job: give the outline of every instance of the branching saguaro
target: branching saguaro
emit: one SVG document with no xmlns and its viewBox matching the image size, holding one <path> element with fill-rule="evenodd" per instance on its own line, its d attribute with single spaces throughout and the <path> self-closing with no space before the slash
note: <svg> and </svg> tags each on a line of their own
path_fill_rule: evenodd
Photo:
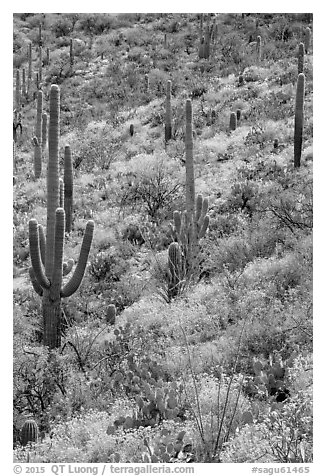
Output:
<svg viewBox="0 0 326 476">
<path fill-rule="evenodd" d="M 182 213 L 176 210 L 173 215 L 174 220 L 173 233 L 174 243 L 170 244 L 168 265 L 169 269 L 169 298 L 175 297 L 198 273 L 199 269 L 199 240 L 204 237 L 209 225 L 208 206 L 208 198 L 204 199 L 201 194 L 198 195 L 195 204 L 195 188 L 194 169 L 193 146 L 192 107 L 191 99 L 187 99 L 186 104 L 186 135 L 185 139 L 186 159 L 186 210 Z"/>
<path fill-rule="evenodd" d="M 63 277 L 71 272 L 74 262 L 71 258 L 68 262 L 63 262 L 63 250 L 65 230 L 65 210 L 60 206 L 59 165 L 59 128 L 60 106 L 60 91 L 58 85 L 52 85 L 50 93 L 49 142 L 49 156 L 47 172 L 47 219 L 46 238 L 43 228 L 34 218 L 29 221 L 29 237 L 31 261 L 29 272 L 34 289 L 42 298 L 43 330 L 43 343 L 50 348 L 58 348 L 61 344 L 61 299 L 71 296 L 79 287 L 83 278 L 93 237 L 94 225 L 93 220 L 87 223 L 78 262 L 73 274 L 67 282 L 63 285 Z"/>
</svg>

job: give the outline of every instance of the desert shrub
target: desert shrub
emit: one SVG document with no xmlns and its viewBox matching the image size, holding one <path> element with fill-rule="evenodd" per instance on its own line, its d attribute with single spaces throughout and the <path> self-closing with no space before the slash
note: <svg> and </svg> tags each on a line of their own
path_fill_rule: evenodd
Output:
<svg viewBox="0 0 326 476">
<path fill-rule="evenodd" d="M 128 164 L 129 178 L 127 183 L 122 189 L 120 207 L 135 210 L 139 209 L 144 211 L 153 221 L 158 221 L 168 215 L 175 206 L 176 200 L 180 199 L 182 190 L 181 169 L 180 164 L 161 155 L 142 155 L 134 157 Z"/>
<path fill-rule="evenodd" d="M 115 246 L 112 246 L 106 250 L 98 253 L 94 256 L 90 264 L 89 271 L 90 274 L 96 281 L 115 282 L 120 280 L 122 275 L 129 269 L 130 265 L 128 261 L 135 253 L 132 245 L 125 242 L 123 242 Z"/>
<path fill-rule="evenodd" d="M 69 370 L 66 363 L 65 358 L 54 351 L 50 351 L 46 348 L 36 346 L 30 347 L 26 353 L 21 346 L 17 345 L 15 349 L 14 370 L 13 374 L 14 386 L 14 407 L 19 414 L 26 412 L 33 415 L 37 420 L 41 430 L 48 430 L 50 415 L 54 397 L 57 394 L 65 395 L 67 381 Z"/>
<path fill-rule="evenodd" d="M 86 172 L 94 172 L 94 170 L 108 170 L 121 148 L 121 141 L 119 137 L 114 136 L 113 131 L 107 128 L 95 127 L 93 129 L 89 123 L 88 126 L 82 134 L 77 134 L 73 150 L 74 168 Z"/>
<path fill-rule="evenodd" d="M 99 15 L 88 13 L 83 13 L 79 15 L 78 25 L 77 23 L 78 30 L 82 31 L 87 35 L 91 36 L 96 35 L 101 35 L 104 31 L 112 28 L 115 23 L 114 18 L 109 14 L 104 14 Z"/>
<path fill-rule="evenodd" d="M 72 29 L 72 24 L 69 18 L 65 16 L 60 16 L 52 23 L 51 28 L 52 32 L 55 34 L 56 38 L 64 36 L 68 36 L 71 33 Z"/>
</svg>

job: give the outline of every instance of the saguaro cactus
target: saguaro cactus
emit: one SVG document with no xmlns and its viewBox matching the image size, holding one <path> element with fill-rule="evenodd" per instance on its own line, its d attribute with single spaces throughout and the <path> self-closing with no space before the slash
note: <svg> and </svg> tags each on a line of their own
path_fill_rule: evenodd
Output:
<svg viewBox="0 0 326 476">
<path fill-rule="evenodd" d="M 209 24 L 206 25 L 205 34 L 205 38 L 204 53 L 204 57 L 205 59 L 209 59 L 210 55 L 210 42 L 211 34 Z"/>
<path fill-rule="evenodd" d="M 70 145 L 66 145 L 64 152 L 64 206 L 66 221 L 66 230 L 69 234 L 72 229 L 73 202 L 73 166 Z"/>
<path fill-rule="evenodd" d="M 186 209 L 189 215 L 192 216 L 194 212 L 195 202 L 195 191 L 194 170 L 193 147 L 193 134 L 192 111 L 192 104 L 191 99 L 186 99 L 186 131 L 185 138 L 186 160 Z"/>
<path fill-rule="evenodd" d="M 39 26 L 39 36 L 38 41 L 40 48 L 42 45 L 42 24 L 40 21 Z"/>
<path fill-rule="evenodd" d="M 30 42 L 28 46 L 28 72 L 27 91 L 28 96 L 30 93 L 32 81 L 32 43 Z"/>
<path fill-rule="evenodd" d="M 41 45 L 39 48 L 39 82 L 42 82 L 42 73 L 43 57 L 43 50 Z"/>
<path fill-rule="evenodd" d="M 257 58 L 259 63 L 261 60 L 261 55 L 262 53 L 261 48 L 262 50 L 261 43 L 261 37 L 259 34 L 257 37 L 257 45 L 256 43 Z"/>
<path fill-rule="evenodd" d="M 47 127 L 48 117 L 46 112 L 43 112 L 42 115 L 42 150 L 45 150 L 47 143 Z"/>
<path fill-rule="evenodd" d="M 20 75 L 20 71 L 18 68 L 16 71 L 16 85 L 15 94 L 16 110 L 19 111 L 21 107 L 21 84 Z"/>
<path fill-rule="evenodd" d="M 199 55 L 198 53 L 199 59 L 201 59 L 205 58 L 205 39 L 203 35 L 200 40 L 199 51 Z"/>
<path fill-rule="evenodd" d="M 199 35 L 200 39 L 202 38 L 203 34 L 203 18 L 204 14 L 202 12 L 200 15 L 200 22 Z"/>
<path fill-rule="evenodd" d="M 298 53 L 298 74 L 303 73 L 304 69 L 304 45 L 302 42 L 299 44 Z"/>
<path fill-rule="evenodd" d="M 235 112 L 231 112 L 230 117 L 230 122 L 229 126 L 231 131 L 232 131 L 236 130 L 237 124 L 237 116 Z"/>
<path fill-rule="evenodd" d="M 144 89 L 146 93 L 149 91 L 149 78 L 147 74 L 145 74 L 144 81 L 145 79 L 144 84 Z"/>
<path fill-rule="evenodd" d="M 40 142 L 39 142 L 37 137 L 35 135 L 32 140 L 34 147 L 34 175 L 35 179 L 36 179 L 40 178 L 42 169 L 42 154 Z"/>
<path fill-rule="evenodd" d="M 173 233 L 174 241 L 179 242 L 183 263 L 183 276 L 187 281 L 191 280 L 198 271 L 199 241 L 206 233 L 209 223 L 209 218 L 207 214 L 208 208 L 208 198 L 203 199 L 202 195 L 198 195 L 195 203 L 194 163 L 193 158 L 193 142 L 192 119 L 192 104 L 190 99 L 186 100 L 186 136 L 185 140 L 186 144 L 186 210 L 183 214 L 176 210 L 173 215 L 174 221 Z"/>
<path fill-rule="evenodd" d="M 73 44 L 73 40 L 71 37 L 70 42 L 69 54 L 70 58 L 70 65 L 72 69 L 74 62 L 74 57 Z"/>
<path fill-rule="evenodd" d="M 304 104 L 305 82 L 305 77 L 303 73 L 300 73 L 298 76 L 296 93 L 295 110 L 295 115 L 294 138 L 294 167 L 300 167 L 302 148 L 302 142 L 303 122 Z"/>
<path fill-rule="evenodd" d="M 190 279 L 198 272 L 199 240 L 205 236 L 209 223 L 209 216 L 207 215 L 208 207 L 208 199 L 199 194 L 196 201 L 196 209 L 195 214 L 191 216 L 185 211 L 182 215 L 179 211 L 175 211 L 173 215 L 174 223 L 173 232 L 174 230 L 174 239 L 180 244 L 183 258 L 184 260 L 184 272 L 188 279 Z"/>
<path fill-rule="evenodd" d="M 171 101 L 171 80 L 167 80 L 166 99 L 166 106 L 165 127 L 165 142 L 168 142 L 172 137 L 172 124 L 171 120 L 172 116 Z"/>
<path fill-rule="evenodd" d="M 36 442 L 38 438 L 38 426 L 35 420 L 31 419 L 27 419 L 29 420 L 26 420 L 21 430 L 21 442 L 22 446 L 26 446 L 29 442 Z"/>
<path fill-rule="evenodd" d="M 24 67 L 22 70 L 22 95 L 25 99 L 26 101 L 27 95 L 27 90 L 26 75 L 26 71 Z"/>
<path fill-rule="evenodd" d="M 36 121 L 35 134 L 37 138 L 40 145 L 42 144 L 42 122 L 43 102 L 43 94 L 42 90 L 39 90 L 37 94 L 37 110 Z"/>
<path fill-rule="evenodd" d="M 63 263 L 63 250 L 65 226 L 65 211 L 59 207 L 60 203 L 59 190 L 59 131 L 60 93 L 58 85 L 52 85 L 50 92 L 49 146 L 49 156 L 47 172 L 47 217 L 46 240 L 42 226 L 33 218 L 29 223 L 29 232 L 30 252 L 32 265 L 29 270 L 31 279 L 34 289 L 42 298 L 43 328 L 43 340 L 45 345 L 51 348 L 59 347 L 61 343 L 61 299 L 72 295 L 78 288 L 82 280 L 86 266 L 93 235 L 94 225 L 93 220 L 87 223 L 85 232 L 77 265 L 73 274 L 66 284 L 63 284 L 63 276 L 69 273 L 73 265 L 73 260 Z"/>
<path fill-rule="evenodd" d="M 309 27 L 308 26 L 305 30 L 304 39 L 305 53 L 307 54 L 309 53 L 311 38 L 311 31 Z"/>
<path fill-rule="evenodd" d="M 182 252 L 180 246 L 177 242 L 174 242 L 169 245 L 168 252 L 168 292 L 167 290 L 168 299 L 170 300 L 175 297 L 179 294 L 181 290 L 182 282 L 184 281 L 185 275 L 183 267 L 183 261 Z"/>
</svg>

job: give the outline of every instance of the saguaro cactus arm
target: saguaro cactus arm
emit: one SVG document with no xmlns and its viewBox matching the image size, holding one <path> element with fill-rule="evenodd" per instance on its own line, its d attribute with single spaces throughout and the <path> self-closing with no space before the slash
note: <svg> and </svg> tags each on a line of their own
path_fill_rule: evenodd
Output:
<svg viewBox="0 0 326 476">
<path fill-rule="evenodd" d="M 88 258 L 94 231 L 94 222 L 91 220 L 87 222 L 87 223 L 85 232 L 77 265 L 73 274 L 69 281 L 64 285 L 61 291 L 61 297 L 68 297 L 72 295 L 76 291 L 80 285 L 84 275 Z"/>
<path fill-rule="evenodd" d="M 30 267 L 29 270 L 29 275 L 34 289 L 38 295 L 42 297 L 43 295 L 43 289 L 39 284 L 36 278 L 34 271 L 32 267 Z"/>
<path fill-rule="evenodd" d="M 38 224 L 34 218 L 29 221 L 29 236 L 30 252 L 32 265 L 36 280 L 41 287 L 47 289 L 50 287 L 50 280 L 46 277 L 42 263 L 41 256 L 39 241 L 39 237 Z"/>
<path fill-rule="evenodd" d="M 38 224 L 39 242 L 41 258 L 43 265 L 44 267 L 45 265 L 45 259 L 46 241 L 44 231 L 44 230 L 41 224 Z"/>
<path fill-rule="evenodd" d="M 54 260 L 54 266 L 52 276 L 52 287 L 57 288 L 57 291 L 54 290 L 55 294 L 59 294 L 61 289 L 62 280 L 63 264 L 63 249 L 64 243 L 65 221 L 65 214 L 63 208 L 59 208 L 56 210 L 55 233 L 55 237 Z"/>
</svg>

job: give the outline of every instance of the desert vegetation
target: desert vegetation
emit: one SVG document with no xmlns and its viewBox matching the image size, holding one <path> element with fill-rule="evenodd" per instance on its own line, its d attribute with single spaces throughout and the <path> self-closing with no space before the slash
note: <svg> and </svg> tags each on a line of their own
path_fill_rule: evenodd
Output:
<svg viewBox="0 0 326 476">
<path fill-rule="evenodd" d="M 13 132 L 13 347 L 13 459 L 18 462 L 308 463 L 312 461 L 312 237 L 313 35 L 312 14 L 167 14 L 16 13 L 13 17 Z"/>
</svg>

